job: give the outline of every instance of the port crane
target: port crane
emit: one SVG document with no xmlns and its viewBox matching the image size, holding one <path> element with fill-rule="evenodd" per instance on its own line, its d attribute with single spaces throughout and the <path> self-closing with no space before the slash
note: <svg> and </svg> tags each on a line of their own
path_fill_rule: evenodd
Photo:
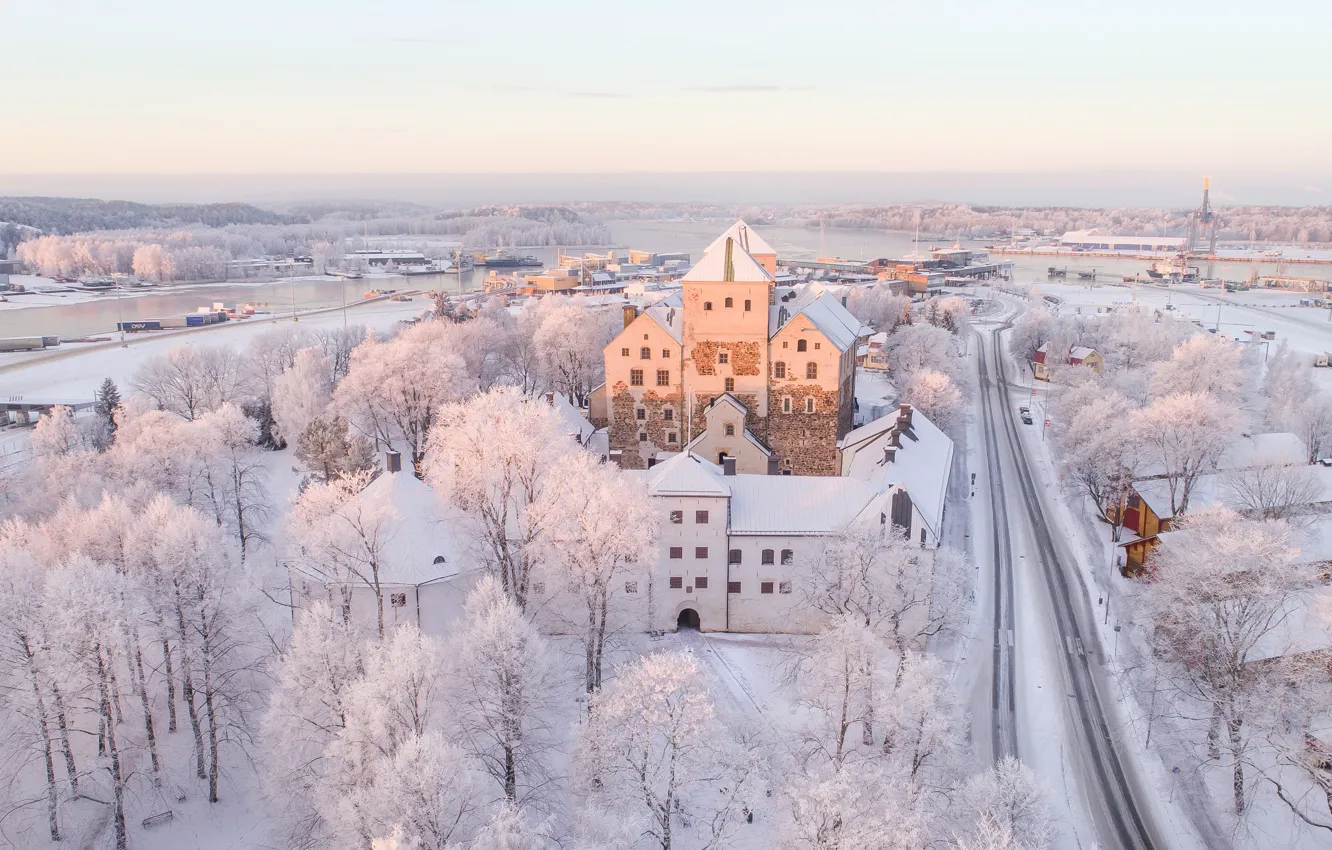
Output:
<svg viewBox="0 0 1332 850">
<path fill-rule="evenodd" d="M 1210 203 L 1210 177 L 1205 177 L 1202 201 L 1199 207 L 1191 214 L 1188 235 L 1185 247 L 1185 255 L 1200 253 L 1205 240 L 1206 243 L 1206 254 L 1211 257 L 1216 252 L 1218 218 Z"/>
</svg>

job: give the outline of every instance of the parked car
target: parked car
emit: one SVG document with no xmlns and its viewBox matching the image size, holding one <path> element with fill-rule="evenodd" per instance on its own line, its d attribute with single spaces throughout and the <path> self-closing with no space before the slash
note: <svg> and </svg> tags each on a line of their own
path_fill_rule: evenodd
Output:
<svg viewBox="0 0 1332 850">
<path fill-rule="evenodd" d="M 1030 413 L 1023 413 L 1021 418 L 1024 424 L 1029 425 L 1033 425 L 1033 420 Z"/>
</svg>

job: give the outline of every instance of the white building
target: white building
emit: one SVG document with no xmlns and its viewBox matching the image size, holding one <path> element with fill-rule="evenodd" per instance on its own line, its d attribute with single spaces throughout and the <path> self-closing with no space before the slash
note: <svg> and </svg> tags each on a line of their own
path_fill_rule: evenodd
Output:
<svg viewBox="0 0 1332 850">
<path fill-rule="evenodd" d="M 1186 240 L 1181 237 L 1173 237 L 1134 235 L 1115 235 L 1100 229 L 1091 229 L 1067 232 L 1060 239 L 1059 244 L 1064 247 L 1087 251 L 1124 251 L 1128 252 L 1151 251 L 1167 251 L 1176 252 L 1184 250 Z"/>
</svg>

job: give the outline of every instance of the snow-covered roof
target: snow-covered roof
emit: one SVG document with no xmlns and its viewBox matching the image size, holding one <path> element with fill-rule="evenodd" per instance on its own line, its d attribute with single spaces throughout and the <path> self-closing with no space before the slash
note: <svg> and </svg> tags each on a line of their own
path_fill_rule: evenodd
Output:
<svg viewBox="0 0 1332 850">
<path fill-rule="evenodd" d="M 686 452 L 683 452 L 648 471 L 647 485 L 650 495 L 704 496 L 723 497 L 730 495 L 730 490 L 715 471 L 716 467 Z"/>
<path fill-rule="evenodd" d="M 863 481 L 849 477 L 775 476 L 746 474 L 724 477 L 731 489 L 730 520 L 731 533 L 737 535 L 781 534 L 787 535 L 835 533 L 845 528 L 877 494 L 876 489 Z"/>
<path fill-rule="evenodd" d="M 1069 357 L 1070 360 L 1082 360 L 1095 353 L 1094 349 L 1084 346 L 1075 346 L 1070 350 Z"/>
<path fill-rule="evenodd" d="M 1201 475 L 1196 478 L 1190 493 L 1189 510 L 1221 505 L 1238 511 L 1246 506 L 1237 498 L 1230 477 L 1236 470 Z M 1134 487 L 1138 494 L 1158 518 L 1165 519 L 1172 517 L 1169 483 L 1165 477 L 1135 482 Z M 1301 473 L 1313 477 L 1318 485 L 1309 504 L 1323 504 L 1332 503 L 1332 468 L 1320 466 L 1299 466 Z"/>
<path fill-rule="evenodd" d="M 913 408 L 910 425 L 901 433 L 892 463 L 886 462 L 883 448 L 889 445 L 899 414 L 895 412 L 849 432 L 839 443 L 844 459 L 843 470 L 850 477 L 869 482 L 881 491 L 896 483 L 904 488 L 929 529 L 937 538 L 940 533 L 954 450 L 954 442 L 924 414 Z"/>
<path fill-rule="evenodd" d="M 738 220 L 705 249 L 709 252 L 719 248 L 723 248 L 727 237 L 732 238 L 742 248 L 751 255 L 771 254 L 775 255 L 776 251 L 750 226 L 742 220 Z"/>
<path fill-rule="evenodd" d="M 1287 603 L 1282 617 L 1277 625 L 1257 640 L 1247 655 L 1246 661 L 1250 663 L 1282 657 L 1295 656 L 1332 649 L 1332 621 L 1329 617 L 1332 612 L 1332 588 L 1318 587 L 1294 595 Z"/>
<path fill-rule="evenodd" d="M 687 282 L 723 282 L 729 280 L 737 282 L 771 282 L 772 278 L 766 269 L 737 242 L 733 243 L 730 254 L 731 268 L 729 275 L 726 267 L 727 253 L 725 249 L 725 236 L 719 246 L 708 250 L 700 261 L 680 279 Z"/>
<path fill-rule="evenodd" d="M 579 444 L 585 444 L 596 430 L 579 409 L 572 404 L 566 396 L 558 392 L 554 392 L 548 396 L 554 409 L 559 415 L 566 427 L 566 431 L 571 437 L 576 437 Z"/>
<path fill-rule="evenodd" d="M 850 347 L 862 333 L 868 334 L 872 330 L 862 325 L 841 303 L 837 297 L 818 284 L 812 284 L 791 303 L 774 305 L 770 319 L 771 337 L 803 316 L 842 352 Z M 787 317 L 785 321 L 780 321 L 784 310 Z"/>
<path fill-rule="evenodd" d="M 381 579 L 384 584 L 413 585 L 457 575 L 460 571 L 468 543 L 455 532 L 460 528 L 459 517 L 447 517 L 440 515 L 445 512 L 434 490 L 405 469 L 398 473 L 383 473 L 367 486 L 367 491 L 386 491 L 397 514 L 397 529 L 385 547 Z M 435 564 L 435 557 L 444 557 L 444 562 Z"/>
<path fill-rule="evenodd" d="M 668 332 L 677 343 L 683 342 L 683 314 L 681 293 L 677 291 L 646 309 L 644 313 Z"/>
<path fill-rule="evenodd" d="M 1274 432 L 1246 435 L 1241 437 L 1225 451 L 1216 465 L 1216 469 L 1221 471 L 1241 469 L 1276 463 L 1292 465 L 1306 463 L 1307 455 L 1303 441 L 1295 434 L 1287 432 Z M 1153 461 L 1145 466 L 1140 474 L 1143 479 L 1165 475 L 1165 469 L 1159 462 Z"/>
</svg>

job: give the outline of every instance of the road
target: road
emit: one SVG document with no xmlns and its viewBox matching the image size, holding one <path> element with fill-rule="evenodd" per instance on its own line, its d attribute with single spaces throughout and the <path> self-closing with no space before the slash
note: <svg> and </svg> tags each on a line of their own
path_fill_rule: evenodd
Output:
<svg viewBox="0 0 1332 850">
<path fill-rule="evenodd" d="M 1103 668 L 1086 652 L 1083 634 L 1092 635 L 1094 619 L 1071 559 L 1051 531 L 1018 432 L 1017 403 L 1007 379 L 1001 332 L 1007 321 L 979 332 L 982 422 L 987 460 L 994 535 L 994 629 L 992 691 L 994 756 L 1016 755 L 1021 718 L 1047 714 L 1063 718 L 1066 744 L 1078 750 L 1069 761 L 1081 769 L 1088 811 L 1102 847 L 1147 850 L 1162 846 L 1138 801 L 1144 798 L 1132 778 L 1127 775 L 1101 697 L 1111 692 Z M 1024 647 L 1013 638 L 1018 619 L 1034 623 L 1056 650 L 1062 688 L 1047 688 L 1032 699 L 1054 699 L 1057 703 L 1049 713 L 1018 704 L 1015 681 Z M 1050 617 L 1037 600 L 1016 596 L 1013 540 L 1015 531 L 1035 547 L 1022 566 L 1033 572 L 1026 586 L 1044 585 L 1048 593 Z"/>
</svg>

